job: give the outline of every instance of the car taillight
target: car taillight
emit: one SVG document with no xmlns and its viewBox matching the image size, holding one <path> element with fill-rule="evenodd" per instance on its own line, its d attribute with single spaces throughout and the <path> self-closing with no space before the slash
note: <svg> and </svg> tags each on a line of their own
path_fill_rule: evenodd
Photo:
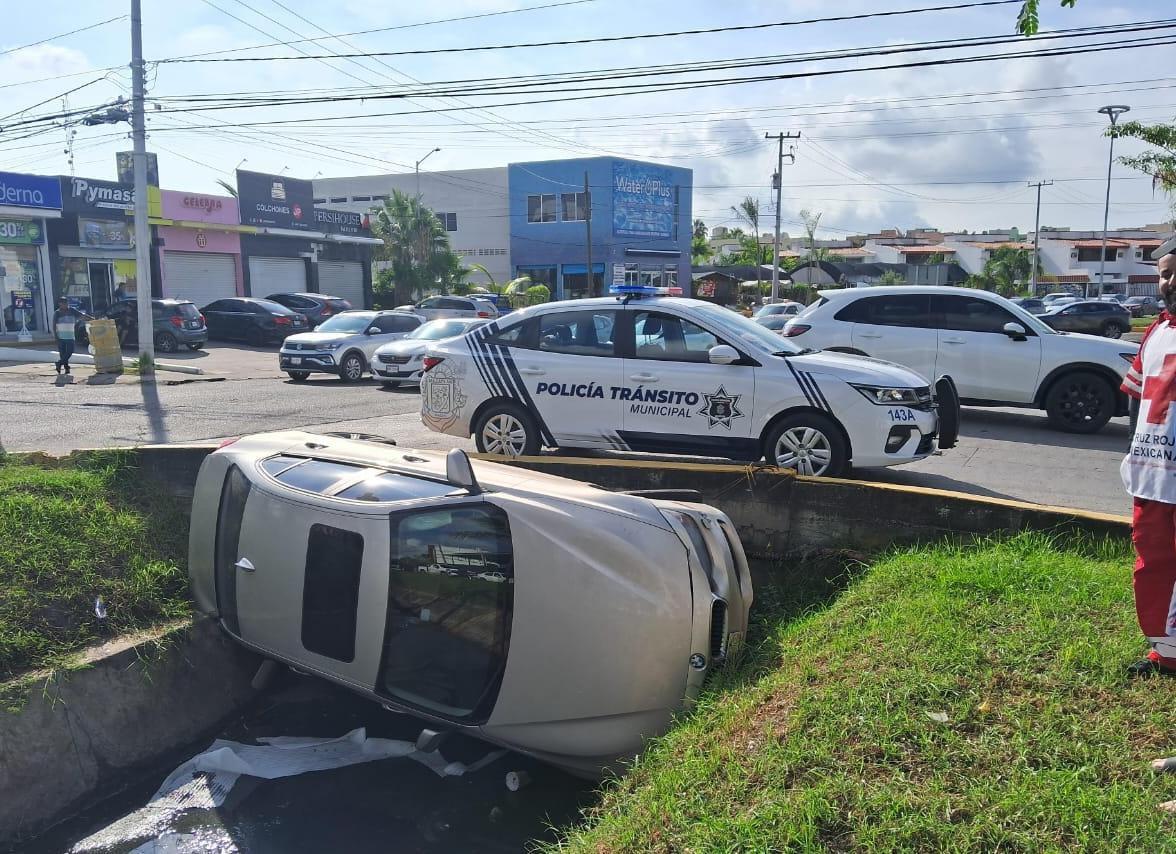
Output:
<svg viewBox="0 0 1176 854">
<path fill-rule="evenodd" d="M 445 360 L 442 357 L 428 356 L 423 357 L 423 372 L 427 372 Z"/>
<path fill-rule="evenodd" d="M 330 315 L 333 313 L 332 309 L 328 306 L 324 306 L 320 312 L 320 316 L 325 317 Z"/>
<path fill-rule="evenodd" d="M 482 310 L 477 313 L 477 317 L 482 318 L 490 318 L 491 314 Z"/>
<path fill-rule="evenodd" d="M 286 316 L 275 316 L 275 324 L 285 326 L 291 324 L 291 319 Z"/>
<path fill-rule="evenodd" d="M 199 317 L 199 321 L 201 325 L 206 325 L 206 319 L 204 315 L 200 313 Z"/>
<path fill-rule="evenodd" d="M 231 437 L 221 441 L 217 446 L 217 450 L 222 449 L 231 445 L 238 441 L 240 437 Z"/>
<path fill-rule="evenodd" d="M 182 319 L 178 316 L 172 316 L 168 319 L 171 325 L 177 328 L 181 328 L 183 324 Z"/>
<path fill-rule="evenodd" d="M 811 329 L 811 325 L 804 324 L 792 323 L 785 327 L 781 332 L 783 337 L 796 337 L 805 333 Z"/>
</svg>

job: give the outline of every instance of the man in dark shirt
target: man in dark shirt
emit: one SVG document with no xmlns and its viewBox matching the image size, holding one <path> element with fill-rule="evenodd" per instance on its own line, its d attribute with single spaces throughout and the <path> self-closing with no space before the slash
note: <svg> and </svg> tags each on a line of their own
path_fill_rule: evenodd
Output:
<svg viewBox="0 0 1176 854">
<path fill-rule="evenodd" d="M 70 374 L 69 360 L 73 355 L 75 348 L 76 325 L 89 316 L 70 307 L 67 298 L 63 297 L 58 300 L 58 306 L 53 316 L 53 327 L 59 353 L 59 359 L 55 364 L 56 373 Z"/>
</svg>

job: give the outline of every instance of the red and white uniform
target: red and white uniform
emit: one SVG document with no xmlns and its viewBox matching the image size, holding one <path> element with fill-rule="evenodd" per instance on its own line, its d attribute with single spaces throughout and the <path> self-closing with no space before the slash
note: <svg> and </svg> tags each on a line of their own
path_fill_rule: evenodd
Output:
<svg viewBox="0 0 1176 854">
<path fill-rule="evenodd" d="M 1135 602 L 1140 626 L 1165 665 L 1176 668 L 1176 411 L 1176 320 L 1164 311 L 1146 332 L 1140 349 L 1121 386 L 1121 391 L 1141 402 L 1128 453 L 1120 467 L 1125 488 L 1134 497 L 1133 538 L 1137 556 L 1134 575 Z"/>
</svg>

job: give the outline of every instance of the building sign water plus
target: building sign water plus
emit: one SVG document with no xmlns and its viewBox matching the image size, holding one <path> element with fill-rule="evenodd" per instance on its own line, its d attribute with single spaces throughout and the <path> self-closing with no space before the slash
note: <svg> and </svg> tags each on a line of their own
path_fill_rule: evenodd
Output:
<svg viewBox="0 0 1176 854">
<path fill-rule="evenodd" d="M 670 170 L 648 164 L 624 162 L 613 162 L 613 234 L 617 236 L 667 239 L 673 237 L 677 190 Z"/>
</svg>

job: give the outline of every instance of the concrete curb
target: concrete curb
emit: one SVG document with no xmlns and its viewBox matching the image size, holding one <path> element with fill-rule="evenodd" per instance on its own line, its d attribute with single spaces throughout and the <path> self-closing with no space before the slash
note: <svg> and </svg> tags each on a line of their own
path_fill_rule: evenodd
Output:
<svg viewBox="0 0 1176 854">
<path fill-rule="evenodd" d="M 57 361 L 58 355 L 55 350 L 39 350 L 26 348 L 0 347 L 0 361 L 23 363 L 51 364 Z M 198 375 L 203 374 L 203 369 L 191 366 L 157 362 L 156 370 Z M 94 357 L 80 352 L 71 357 L 71 361 L 81 364 L 90 365 L 94 364 Z M 137 365 L 137 358 L 122 357 L 124 366 L 129 367 Z"/>
<path fill-rule="evenodd" d="M 214 621 L 202 619 L 129 640 L 122 640 L 88 651 L 89 666 L 82 670 L 54 672 L 28 689 L 23 708 L 0 716 L 0 847 L 29 837 L 107 797 L 141 770 L 166 756 L 177 747 L 211 733 L 226 720 L 239 713 L 255 695 L 250 683 L 260 659 L 226 638 Z"/>
</svg>

